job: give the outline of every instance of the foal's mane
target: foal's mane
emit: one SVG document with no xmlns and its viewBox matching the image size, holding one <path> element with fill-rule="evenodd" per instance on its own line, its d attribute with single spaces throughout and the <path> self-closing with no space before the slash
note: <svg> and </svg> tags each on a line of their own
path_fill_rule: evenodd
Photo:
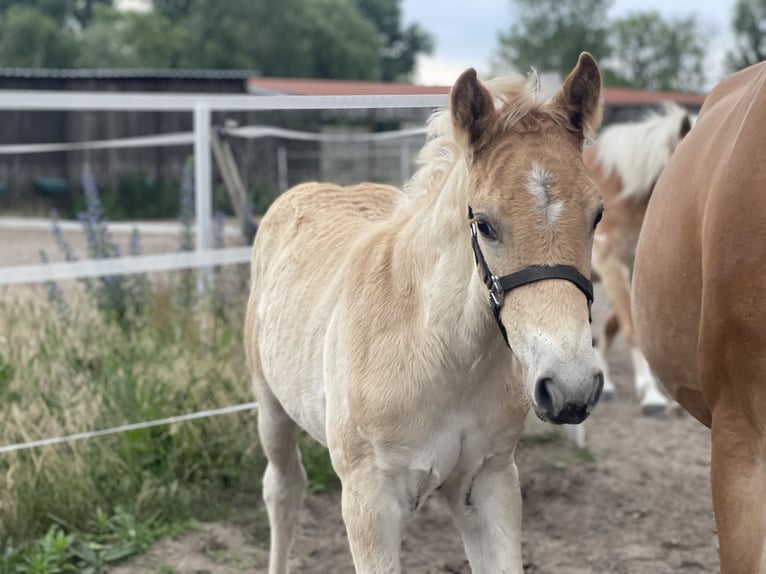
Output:
<svg viewBox="0 0 766 574">
<path fill-rule="evenodd" d="M 422 195 L 442 188 L 449 173 L 456 167 L 464 172 L 461 176 L 467 176 L 467 164 L 462 160 L 465 156 L 460 144 L 453 131 L 452 117 L 449 108 L 432 113 L 427 123 L 427 139 L 417 158 L 417 163 L 421 166 L 404 187 L 405 192 L 412 196 Z M 527 77 L 517 74 L 492 79 L 483 83 L 495 100 L 495 108 L 498 115 L 496 125 L 502 130 L 510 129 L 529 115 L 548 116 L 562 125 L 567 125 L 567 118 L 562 114 L 547 105 L 540 92 L 540 85 L 537 73 L 533 70 Z"/>
<path fill-rule="evenodd" d="M 616 173 L 620 178 L 623 186 L 620 197 L 638 200 L 646 199 L 651 193 L 653 186 L 670 157 L 678 140 L 683 119 L 688 113 L 684 108 L 672 102 L 664 103 L 660 112 L 651 111 L 641 121 L 617 123 L 605 128 L 597 138 L 597 160 L 607 174 Z"/>
</svg>

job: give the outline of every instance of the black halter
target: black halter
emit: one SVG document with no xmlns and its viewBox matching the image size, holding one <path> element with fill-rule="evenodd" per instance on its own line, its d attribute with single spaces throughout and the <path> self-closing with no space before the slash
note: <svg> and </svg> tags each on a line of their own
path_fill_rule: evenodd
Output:
<svg viewBox="0 0 766 574">
<path fill-rule="evenodd" d="M 591 311 L 593 300 L 593 287 L 591 282 L 574 267 L 570 265 L 532 265 L 513 273 L 499 277 L 491 273 L 480 247 L 478 239 L 478 222 L 474 219 L 472 210 L 469 205 L 468 212 L 471 231 L 471 241 L 476 263 L 480 270 L 482 279 L 489 291 L 489 304 L 506 344 L 510 348 L 506 330 L 500 318 L 500 311 L 503 304 L 505 293 L 522 286 L 544 280 L 553 279 L 559 279 L 569 281 L 579 288 L 586 297 L 588 305 L 589 320 L 592 320 Z"/>
</svg>

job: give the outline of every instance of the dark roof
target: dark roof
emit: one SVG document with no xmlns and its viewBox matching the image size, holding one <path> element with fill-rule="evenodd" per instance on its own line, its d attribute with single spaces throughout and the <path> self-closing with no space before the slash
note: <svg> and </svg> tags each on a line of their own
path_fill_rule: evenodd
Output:
<svg viewBox="0 0 766 574">
<path fill-rule="evenodd" d="M 199 69 L 145 69 L 141 68 L 131 69 L 72 69 L 0 68 L 0 78 L 69 79 L 176 79 L 199 80 L 246 80 L 254 76 L 258 76 L 260 72 L 249 70 L 221 70 Z"/>
<path fill-rule="evenodd" d="M 379 82 L 294 78 L 254 77 L 248 80 L 248 93 L 260 95 L 277 94 L 310 95 L 387 95 L 448 94 L 451 86 L 425 86 L 402 83 L 383 83 Z M 672 100 L 680 105 L 701 106 L 705 95 L 653 91 L 616 87 L 603 87 L 603 97 L 606 105 L 615 106 L 648 105 L 658 104 Z"/>
</svg>

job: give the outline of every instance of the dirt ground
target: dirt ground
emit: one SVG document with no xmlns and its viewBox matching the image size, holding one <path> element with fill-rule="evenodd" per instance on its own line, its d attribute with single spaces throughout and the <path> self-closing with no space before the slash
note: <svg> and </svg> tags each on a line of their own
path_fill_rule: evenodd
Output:
<svg viewBox="0 0 766 574">
<path fill-rule="evenodd" d="M 523 554 L 527 574 L 575 574 L 598 573 L 627 574 L 705 573 L 718 571 L 716 538 L 709 491 L 709 431 L 677 408 L 655 418 L 642 417 L 632 394 L 632 373 L 627 348 L 619 338 L 608 359 L 619 393 L 617 400 L 599 405 L 587 423 L 588 450 L 580 453 L 563 437 L 545 441 L 529 437 L 521 446 L 517 457 L 523 492 Z M 227 522 L 204 523 L 197 530 L 158 542 L 149 553 L 111 570 L 116 574 L 170 573 L 187 574 L 266 573 L 268 532 L 264 529 L 265 516 L 262 505 L 254 499 L 248 508 L 237 510 Z M 307 496 L 292 557 L 293 573 L 351 574 L 353 570 L 340 512 L 339 493 Z M 412 574 L 470 573 L 460 540 L 444 503 L 434 496 L 409 524 L 402 546 L 403 571 Z M 0 264 L 36 262 L 39 247 L 54 251 L 46 231 L 14 232 L 0 230 Z M 144 237 L 146 252 L 176 250 L 177 237 Z M 604 298 L 597 286 L 596 327 L 603 312 Z"/>
<path fill-rule="evenodd" d="M 563 436 L 546 441 L 534 436 L 524 440 L 517 457 L 523 492 L 523 552 L 527 574 L 632 574 L 707 573 L 718 572 L 717 544 L 709 488 L 709 432 L 677 407 L 656 418 L 643 417 L 632 394 L 632 371 L 627 348 L 619 338 L 608 359 L 619 393 L 616 400 L 599 405 L 587 423 L 588 451 L 579 453 Z M 268 556 L 263 507 L 256 501 L 248 516 L 234 518 L 229 522 L 205 524 L 197 531 L 158 543 L 150 553 L 112 571 L 116 574 L 134 574 L 166 571 L 187 574 L 265 574 Z M 339 493 L 307 496 L 293 553 L 291 570 L 298 573 L 349 574 L 354 573 L 341 518 Z M 470 573 L 460 539 L 444 502 L 434 496 L 408 525 L 402 548 L 403 571 L 412 574 Z M 603 313 L 603 300 L 597 287 L 596 322 Z"/>
</svg>

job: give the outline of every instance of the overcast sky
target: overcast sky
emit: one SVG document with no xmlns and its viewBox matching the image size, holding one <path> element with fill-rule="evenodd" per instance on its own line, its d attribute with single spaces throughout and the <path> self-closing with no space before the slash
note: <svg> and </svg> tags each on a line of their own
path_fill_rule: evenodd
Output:
<svg viewBox="0 0 766 574">
<path fill-rule="evenodd" d="M 416 83 L 450 85 L 465 68 L 474 66 L 480 73 L 488 71 L 490 58 L 496 48 L 498 32 L 509 28 L 511 23 L 511 0 L 442 0 L 438 3 L 433 0 L 403 0 L 402 4 L 405 23 L 416 22 L 432 33 L 436 44 L 433 55 L 420 58 L 416 75 Z M 708 36 L 708 65 L 707 82 L 710 87 L 723 76 L 723 60 L 726 50 L 731 44 L 730 23 L 734 0 L 614 0 L 610 17 L 620 17 L 636 11 L 656 10 L 668 17 L 695 14 L 702 30 Z"/>
</svg>

